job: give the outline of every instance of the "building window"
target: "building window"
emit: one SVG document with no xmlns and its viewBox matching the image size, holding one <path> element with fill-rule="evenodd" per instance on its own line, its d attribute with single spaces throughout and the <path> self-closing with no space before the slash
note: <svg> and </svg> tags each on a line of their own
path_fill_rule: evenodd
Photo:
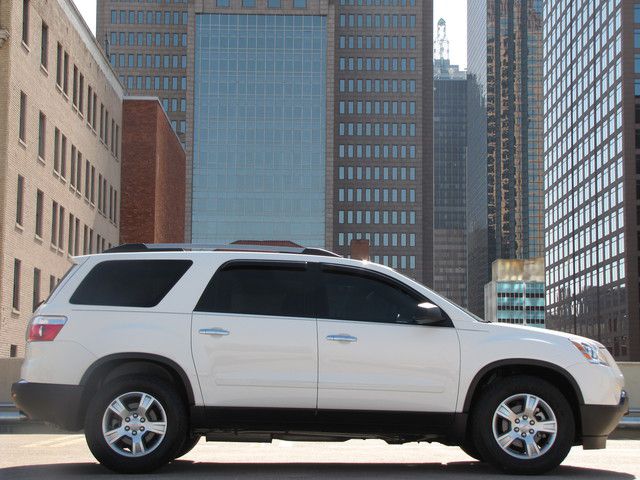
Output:
<svg viewBox="0 0 640 480">
<path fill-rule="evenodd" d="M 19 129 L 19 138 L 22 142 L 26 143 L 26 119 L 27 101 L 27 97 L 25 93 L 21 91 L 20 98 L 20 106 Z"/>
<path fill-rule="evenodd" d="M 636 4 L 635 6 L 634 4 L 634 22 L 636 23 L 640 23 L 640 4 Z"/>
<path fill-rule="evenodd" d="M 18 174 L 17 187 L 17 191 L 16 214 L 16 224 L 22 226 L 23 224 L 24 195 L 24 177 Z"/>
<path fill-rule="evenodd" d="M 14 358 L 17 357 L 17 345 L 13 344 L 11 344 L 10 347 L 10 351 L 9 356 L 10 358 Z"/>
<path fill-rule="evenodd" d="M 43 217 L 44 199 L 44 195 L 41 190 L 37 190 L 36 203 L 36 207 L 35 230 L 35 235 L 40 238 L 42 237 L 43 229 Z"/>
<path fill-rule="evenodd" d="M 220 7 L 229 7 L 230 5 L 230 0 L 217 0 L 217 6 Z"/>
<path fill-rule="evenodd" d="M 58 245 L 57 244 L 57 222 L 58 210 L 58 206 L 57 202 L 53 201 L 52 204 L 52 212 L 51 235 L 51 244 L 54 246 Z"/>
<path fill-rule="evenodd" d="M 33 281 L 33 301 L 32 306 L 34 312 L 40 304 L 41 276 L 41 272 L 39 268 L 34 268 Z"/>
<path fill-rule="evenodd" d="M 12 306 L 14 310 L 19 311 L 20 307 L 20 289 L 21 267 L 21 261 L 18 259 L 14 259 L 13 287 L 13 293 Z"/>
<path fill-rule="evenodd" d="M 69 78 L 69 56 L 67 52 L 65 51 L 63 55 L 63 85 L 62 83 L 64 93 L 68 96 Z"/>
<path fill-rule="evenodd" d="M 47 24 L 43 22 L 41 30 L 41 65 L 46 69 L 48 69 L 48 28 Z"/>
<path fill-rule="evenodd" d="M 303 9 L 307 7 L 307 0 L 294 0 L 293 5 L 294 8 L 301 8 Z"/>
<path fill-rule="evenodd" d="M 243 0 L 242 5 L 245 8 L 252 8 L 256 6 L 256 1 L 254 0 Z"/>
<path fill-rule="evenodd" d="M 28 45 L 29 41 L 29 0 L 23 0 L 23 9 L 22 32 L 22 42 L 26 45 Z"/>
<path fill-rule="evenodd" d="M 281 3 L 280 0 L 268 0 L 267 4 L 268 8 L 279 8 L 281 7 Z"/>
<path fill-rule="evenodd" d="M 46 140 L 46 116 L 41 111 L 39 114 L 39 120 L 38 143 L 38 156 L 43 162 L 45 158 Z"/>
<path fill-rule="evenodd" d="M 56 83 L 61 89 L 62 85 L 62 74 L 63 52 L 61 44 L 57 42 L 56 59 Z"/>
</svg>

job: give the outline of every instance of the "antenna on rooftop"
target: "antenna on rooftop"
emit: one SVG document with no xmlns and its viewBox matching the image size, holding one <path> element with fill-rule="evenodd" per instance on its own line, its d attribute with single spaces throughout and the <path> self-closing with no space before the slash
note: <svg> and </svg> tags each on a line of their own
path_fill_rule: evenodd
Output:
<svg viewBox="0 0 640 480">
<path fill-rule="evenodd" d="M 434 60 L 449 60 L 449 41 L 447 37 L 446 21 L 441 17 L 437 25 L 437 31 L 436 38 L 434 42 Z"/>
</svg>

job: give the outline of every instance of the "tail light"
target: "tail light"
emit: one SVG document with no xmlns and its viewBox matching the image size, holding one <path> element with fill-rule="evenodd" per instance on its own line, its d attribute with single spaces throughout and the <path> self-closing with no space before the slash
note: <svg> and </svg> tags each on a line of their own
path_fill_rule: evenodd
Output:
<svg viewBox="0 0 640 480">
<path fill-rule="evenodd" d="M 67 318 L 63 316 L 34 316 L 29 325 L 28 332 L 27 341 L 31 342 L 36 341 L 53 341 L 66 323 Z"/>
</svg>

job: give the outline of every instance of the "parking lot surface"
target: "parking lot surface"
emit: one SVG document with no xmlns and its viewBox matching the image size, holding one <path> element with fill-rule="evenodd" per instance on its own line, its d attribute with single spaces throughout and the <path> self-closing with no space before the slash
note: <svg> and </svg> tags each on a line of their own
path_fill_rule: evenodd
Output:
<svg viewBox="0 0 640 480">
<path fill-rule="evenodd" d="M 343 443 L 274 442 L 269 444 L 229 443 L 207 443 L 203 441 L 188 455 L 153 474 L 136 476 L 116 475 L 100 466 L 91 455 L 82 435 L 44 434 L 21 434 L 0 434 L 0 479 L 14 480 L 25 479 L 82 479 L 94 477 L 107 480 L 116 478 L 201 479 L 205 478 L 226 479 L 387 479 L 391 480 L 437 478 L 459 479 L 524 478 L 501 475 L 487 465 L 474 461 L 459 449 L 438 444 L 413 444 L 390 446 L 381 441 L 366 441 L 354 440 Z M 640 478 L 640 439 L 609 440 L 607 450 L 585 451 L 580 447 L 575 447 L 560 468 L 541 478 L 550 479 L 629 479 Z"/>
</svg>

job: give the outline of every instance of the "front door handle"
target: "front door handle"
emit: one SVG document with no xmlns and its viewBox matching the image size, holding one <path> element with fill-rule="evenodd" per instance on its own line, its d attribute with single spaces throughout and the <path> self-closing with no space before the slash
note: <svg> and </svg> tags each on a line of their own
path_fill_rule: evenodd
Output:
<svg viewBox="0 0 640 480">
<path fill-rule="evenodd" d="M 199 333 L 204 335 L 219 336 L 226 336 L 230 334 L 231 333 L 227 330 L 220 328 L 204 328 L 199 330 Z"/>
<path fill-rule="evenodd" d="M 357 337 L 346 334 L 338 334 L 336 335 L 329 335 L 325 338 L 330 341 L 344 342 L 351 343 L 357 342 Z"/>
</svg>

